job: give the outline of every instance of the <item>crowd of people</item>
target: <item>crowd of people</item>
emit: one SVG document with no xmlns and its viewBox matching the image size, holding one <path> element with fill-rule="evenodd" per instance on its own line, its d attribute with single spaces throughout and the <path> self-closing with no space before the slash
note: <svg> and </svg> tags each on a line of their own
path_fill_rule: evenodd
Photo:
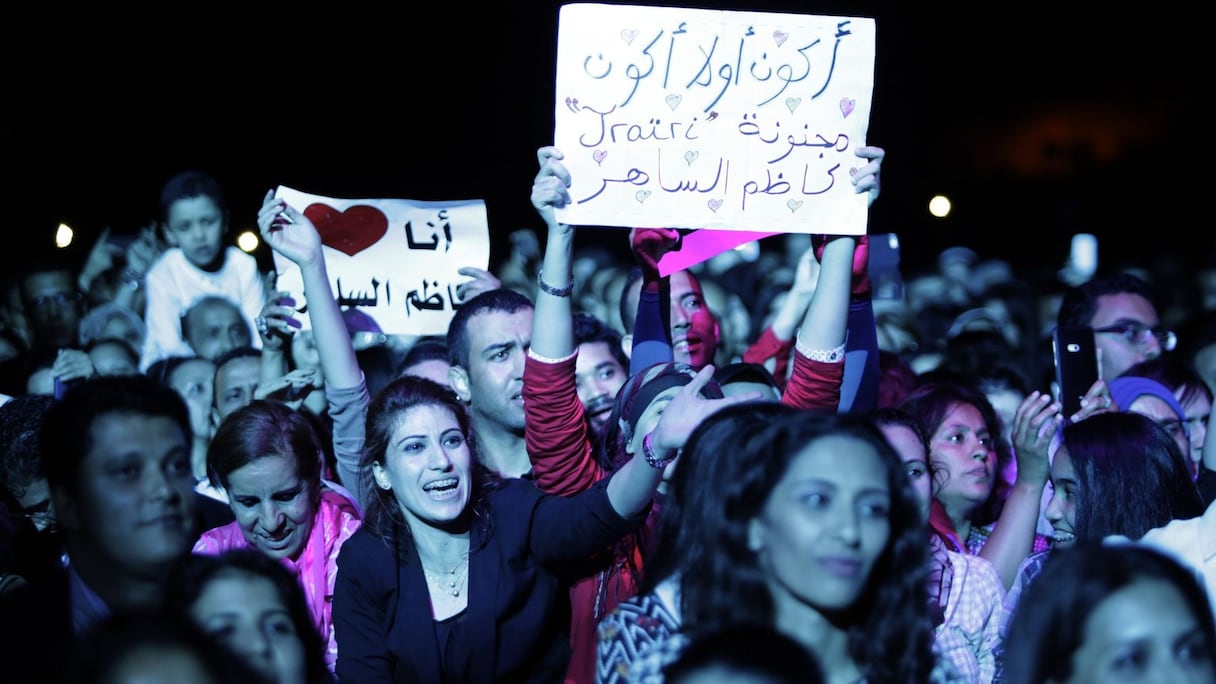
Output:
<svg viewBox="0 0 1216 684">
<path fill-rule="evenodd" d="M 558 219 L 572 180 L 559 149 L 540 147 L 530 199 L 541 225 L 499 269 L 468 268 L 446 336 L 387 335 L 368 349 L 332 291 L 321 234 L 310 217 L 268 191 L 256 218 L 264 244 L 300 269 L 309 325 L 257 259 L 235 247 L 223 190 L 207 172 L 185 171 L 163 184 L 159 217 L 119 248 L 104 231 L 83 263 L 33 260 L 7 281 L 0 312 L 0 633 L 7 680 L 85 682 L 523 682 L 577 684 L 732 681 L 859 683 L 1137 681 L 1216 683 L 1216 432 L 1210 429 L 1216 377 L 1216 293 L 1203 273 L 1186 296 L 1163 292 L 1154 272 L 1119 267 L 1032 285 L 1001 261 L 955 246 L 930 265 L 903 264 L 899 287 L 872 271 L 870 235 L 780 234 L 668 274 L 658 264 L 683 238 L 673 227 L 619 230 L 631 258 L 618 259 Z M 1066 416 L 1055 385 L 1051 340 L 1057 325 L 1092 329 L 1100 377 Z M 882 147 L 861 147 L 852 189 L 872 204 L 881 196 Z"/>
</svg>

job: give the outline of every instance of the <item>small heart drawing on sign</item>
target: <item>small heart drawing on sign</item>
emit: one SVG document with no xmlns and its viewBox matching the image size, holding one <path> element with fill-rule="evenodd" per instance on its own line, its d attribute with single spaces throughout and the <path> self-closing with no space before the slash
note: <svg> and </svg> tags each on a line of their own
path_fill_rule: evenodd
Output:
<svg viewBox="0 0 1216 684">
<path fill-rule="evenodd" d="M 787 32 L 779 30 L 775 30 L 772 35 L 775 42 L 777 46 L 781 46 L 788 39 L 789 35 Z"/>
<path fill-rule="evenodd" d="M 793 199 L 787 201 L 787 207 L 792 211 L 790 212 L 795 212 L 803 205 L 803 201 L 799 200 L 791 200 Z"/>
<path fill-rule="evenodd" d="M 622 30 L 620 35 L 623 41 L 630 45 L 637 35 L 637 30 L 630 29 Z"/>
<path fill-rule="evenodd" d="M 699 156 L 699 152 L 690 150 L 685 153 L 684 156 L 687 164 L 691 165 Z"/>
<path fill-rule="evenodd" d="M 666 96 L 665 100 L 669 107 L 674 111 L 682 100 L 682 96 L 675 94 L 670 95 Z"/>
<path fill-rule="evenodd" d="M 635 194 L 635 198 L 637 202 L 642 203 L 651 195 L 651 191 L 647 190 L 638 190 Z"/>
<path fill-rule="evenodd" d="M 855 101 L 849 98 L 842 98 L 840 102 L 840 108 L 844 117 L 848 117 L 854 109 Z"/>
<path fill-rule="evenodd" d="M 718 199 L 712 199 L 707 202 L 707 204 L 710 210 L 716 213 L 718 209 L 722 206 L 724 200 Z"/>
<path fill-rule="evenodd" d="M 315 226 L 324 244 L 352 257 L 377 243 L 387 233 L 388 221 L 384 213 L 374 207 L 366 205 L 355 205 L 341 211 L 322 203 L 315 203 L 308 206 L 303 213 Z"/>
<path fill-rule="evenodd" d="M 801 103 L 801 98 L 790 97 L 785 100 L 785 103 L 790 112 L 793 113 Z"/>
<path fill-rule="evenodd" d="M 606 157 L 608 153 L 604 150 L 597 150 L 593 152 L 593 158 L 597 165 L 602 163 L 602 162 Z"/>
</svg>

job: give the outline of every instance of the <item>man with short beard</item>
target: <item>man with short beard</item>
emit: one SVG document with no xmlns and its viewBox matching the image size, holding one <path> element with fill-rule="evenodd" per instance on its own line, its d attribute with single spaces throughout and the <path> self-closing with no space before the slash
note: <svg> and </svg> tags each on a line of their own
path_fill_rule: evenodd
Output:
<svg viewBox="0 0 1216 684">
<path fill-rule="evenodd" d="M 592 433 L 597 437 L 603 434 L 617 393 L 628 377 L 627 367 L 630 362 L 621 345 L 621 335 L 598 318 L 586 313 L 574 314 L 574 336 L 578 349 L 575 371 L 576 388 Z"/>
</svg>

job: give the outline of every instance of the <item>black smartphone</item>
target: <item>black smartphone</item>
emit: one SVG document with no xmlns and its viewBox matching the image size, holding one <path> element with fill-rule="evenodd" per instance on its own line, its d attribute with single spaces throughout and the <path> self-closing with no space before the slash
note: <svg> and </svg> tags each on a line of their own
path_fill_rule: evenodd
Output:
<svg viewBox="0 0 1216 684">
<path fill-rule="evenodd" d="M 1053 351 L 1056 382 L 1058 388 L 1057 399 L 1063 404 L 1063 414 L 1066 419 L 1079 411 L 1082 398 L 1099 378 L 1099 373 L 1093 329 L 1087 326 L 1058 326 L 1053 333 Z"/>
<path fill-rule="evenodd" d="M 53 395 L 55 399 L 62 399 L 67 393 L 69 389 L 77 384 L 81 381 L 79 380 L 64 381 L 57 377 L 53 377 Z"/>
</svg>

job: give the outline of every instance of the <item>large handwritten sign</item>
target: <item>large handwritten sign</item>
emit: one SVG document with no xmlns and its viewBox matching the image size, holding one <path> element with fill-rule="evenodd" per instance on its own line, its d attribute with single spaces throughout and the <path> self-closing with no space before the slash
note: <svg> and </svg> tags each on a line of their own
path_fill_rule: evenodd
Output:
<svg viewBox="0 0 1216 684">
<path fill-rule="evenodd" d="M 682 227 L 764 232 L 865 234 L 867 203 L 849 184 L 850 172 L 863 164 L 853 151 L 865 143 L 873 86 L 875 27 L 873 19 L 827 16 L 570 3 L 560 8 L 554 140 L 573 176 L 572 205 L 558 212 L 559 221 L 581 225 Z"/>
<path fill-rule="evenodd" d="M 328 274 L 337 300 L 344 310 L 357 313 L 361 328 L 374 332 L 415 335 L 444 334 L 460 302 L 454 291 L 457 285 L 470 279 L 456 272 L 466 265 L 488 270 L 490 246 L 486 208 L 483 200 L 439 201 L 418 201 L 398 199 L 340 199 L 308 194 L 280 185 L 275 195 L 306 215 L 321 233 Z M 296 300 L 297 319 L 310 328 L 301 275 L 295 264 L 274 253 L 278 289 L 286 291 Z"/>
</svg>

